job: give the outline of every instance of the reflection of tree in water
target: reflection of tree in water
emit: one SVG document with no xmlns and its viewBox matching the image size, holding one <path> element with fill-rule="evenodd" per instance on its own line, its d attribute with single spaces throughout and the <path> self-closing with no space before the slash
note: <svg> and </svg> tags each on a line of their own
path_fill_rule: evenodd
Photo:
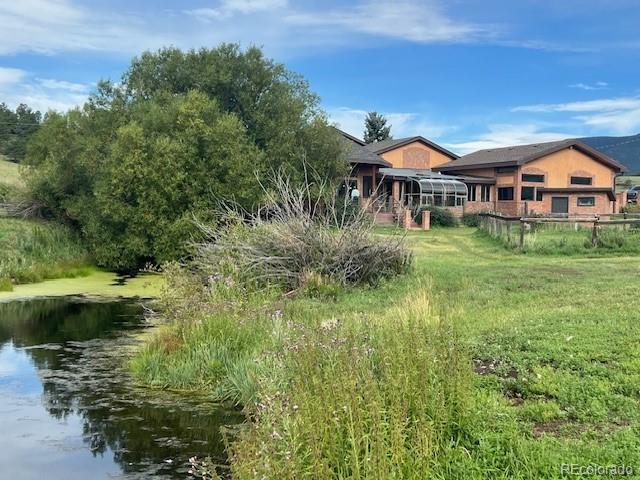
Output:
<svg viewBox="0 0 640 480">
<path fill-rule="evenodd" d="M 101 303 L 77 302 L 61 299 L 47 299 L 34 301 L 0 304 L 0 346 L 12 340 L 16 347 L 23 347 L 37 367 L 44 389 L 43 402 L 50 415 L 60 420 L 70 415 L 79 415 L 83 421 L 83 437 L 89 449 L 97 456 L 113 451 L 114 459 L 125 472 L 174 473 L 192 455 L 207 456 L 223 459 L 225 454 L 220 434 L 221 426 L 240 422 L 240 415 L 231 413 L 221 414 L 219 408 L 203 399 L 157 393 L 133 388 L 121 358 L 132 339 L 121 332 L 141 327 L 141 307 L 129 303 L 119 302 Z"/>
</svg>

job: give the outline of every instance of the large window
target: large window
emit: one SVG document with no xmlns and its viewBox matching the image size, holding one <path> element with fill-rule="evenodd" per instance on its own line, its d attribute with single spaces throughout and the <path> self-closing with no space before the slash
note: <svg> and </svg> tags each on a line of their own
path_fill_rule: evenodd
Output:
<svg viewBox="0 0 640 480">
<path fill-rule="evenodd" d="M 468 187 L 467 200 L 470 201 L 476 201 L 476 184 L 471 184 L 467 185 L 467 189 Z"/>
<path fill-rule="evenodd" d="M 592 197 L 578 197 L 577 200 L 577 206 L 590 207 L 595 206 L 595 197 L 590 196 Z"/>
<path fill-rule="evenodd" d="M 571 184 L 574 185 L 592 185 L 592 177 L 576 176 L 571 176 Z"/>
<path fill-rule="evenodd" d="M 535 197 L 535 187 L 526 186 L 522 186 L 524 187 L 521 187 L 521 200 L 524 201 L 533 201 Z"/>
<path fill-rule="evenodd" d="M 546 177 L 542 174 L 522 174 L 522 178 L 521 176 L 523 182 L 527 182 L 544 183 Z"/>
<path fill-rule="evenodd" d="M 497 189 L 498 191 L 498 200 L 501 201 L 509 201 L 514 200 L 514 187 L 501 187 Z"/>
<path fill-rule="evenodd" d="M 363 176 L 363 188 L 362 197 L 367 198 L 371 196 L 373 188 L 373 177 L 371 176 Z"/>
<path fill-rule="evenodd" d="M 480 201 L 485 202 L 489 202 L 490 200 L 490 192 L 491 186 L 489 185 L 481 185 Z"/>
<path fill-rule="evenodd" d="M 496 173 L 511 173 L 515 172 L 516 168 L 512 166 L 507 166 L 509 167 L 497 167 L 496 169 Z"/>
</svg>

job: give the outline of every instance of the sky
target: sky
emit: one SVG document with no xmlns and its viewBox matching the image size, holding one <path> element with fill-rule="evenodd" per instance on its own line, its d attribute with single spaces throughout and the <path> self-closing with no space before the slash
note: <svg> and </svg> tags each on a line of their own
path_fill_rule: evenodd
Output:
<svg viewBox="0 0 640 480">
<path fill-rule="evenodd" d="M 184 48 L 214 47 L 222 41 L 261 46 L 270 57 L 305 76 L 331 121 L 355 136 L 362 136 L 365 112 L 378 111 L 388 118 L 394 138 L 422 135 L 462 155 L 477 149 L 595 135 L 627 135 L 640 133 L 640 5 L 638 0 L 401 0 L 307 1 L 285 0 L 109 0 L 0 0 L 0 101 L 13 107 L 22 102 L 42 111 L 70 109 L 83 103 L 99 79 L 119 80 L 132 58 L 142 52 L 168 46 Z"/>
</svg>

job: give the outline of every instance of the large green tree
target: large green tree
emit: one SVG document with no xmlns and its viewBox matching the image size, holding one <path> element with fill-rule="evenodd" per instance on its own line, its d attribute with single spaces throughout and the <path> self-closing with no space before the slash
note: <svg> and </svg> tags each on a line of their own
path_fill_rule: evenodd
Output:
<svg viewBox="0 0 640 480">
<path fill-rule="evenodd" d="M 382 115 L 376 112 L 369 112 L 365 120 L 364 142 L 368 144 L 385 140 L 392 138 L 390 134 L 391 125 L 387 125 L 387 119 Z"/>
<path fill-rule="evenodd" d="M 137 267 L 148 261 L 163 261 L 184 256 L 186 243 L 195 235 L 194 216 L 211 218 L 220 199 L 233 199 L 249 209 L 261 200 L 261 183 L 267 183 L 271 172 L 282 169 L 295 181 L 303 182 L 306 168 L 326 177 L 337 177 L 347 172 L 341 142 L 318 107 L 318 100 L 301 78 L 263 56 L 257 47 L 243 51 L 234 45 L 223 45 L 218 48 L 184 52 L 173 48 L 145 54 L 133 60 L 120 85 L 101 81 L 96 92 L 83 107 L 64 114 L 48 114 L 29 146 L 28 161 L 32 166 L 28 180 L 33 196 L 54 215 L 75 226 L 82 232 L 101 265 L 124 270 Z"/>
<path fill-rule="evenodd" d="M 33 134 L 38 130 L 41 120 L 41 115 L 39 111 L 34 111 L 25 104 L 21 104 L 13 111 L 5 103 L 0 103 L 0 154 L 13 162 L 20 162 L 24 159 L 26 152 L 26 145 Z"/>
</svg>

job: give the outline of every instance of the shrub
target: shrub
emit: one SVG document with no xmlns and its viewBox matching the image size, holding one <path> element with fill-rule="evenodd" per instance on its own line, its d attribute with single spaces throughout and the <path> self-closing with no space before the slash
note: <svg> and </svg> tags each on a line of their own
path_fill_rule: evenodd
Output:
<svg viewBox="0 0 640 480">
<path fill-rule="evenodd" d="M 464 225 L 471 227 L 479 227 L 480 225 L 480 213 L 464 213 L 461 220 Z"/>
<path fill-rule="evenodd" d="M 428 207 L 419 207 L 414 210 L 414 221 L 420 224 L 422 220 L 422 212 L 426 210 L 431 212 L 430 226 L 450 227 L 457 226 L 457 221 L 452 212 L 444 208 L 430 206 Z"/>
<path fill-rule="evenodd" d="M 381 279 L 407 271 L 412 257 L 405 245 L 403 236 L 383 239 L 372 234 L 373 224 L 366 212 L 359 210 L 355 213 L 341 205 L 335 194 L 325 198 L 322 204 L 312 202 L 306 187 L 293 187 L 287 178 L 279 175 L 274 182 L 275 187 L 269 198 L 269 203 L 256 214 L 246 214 L 232 207 L 220 214 L 221 222 L 215 227 L 200 225 L 208 239 L 196 246 L 195 266 L 206 275 L 225 274 L 247 283 L 264 286 L 273 284 L 292 290 L 304 287 L 311 273 L 320 277 L 323 283 L 336 283 L 342 286 L 350 284 L 375 284 Z M 321 193 L 336 190 L 321 184 L 318 189 Z"/>
</svg>

